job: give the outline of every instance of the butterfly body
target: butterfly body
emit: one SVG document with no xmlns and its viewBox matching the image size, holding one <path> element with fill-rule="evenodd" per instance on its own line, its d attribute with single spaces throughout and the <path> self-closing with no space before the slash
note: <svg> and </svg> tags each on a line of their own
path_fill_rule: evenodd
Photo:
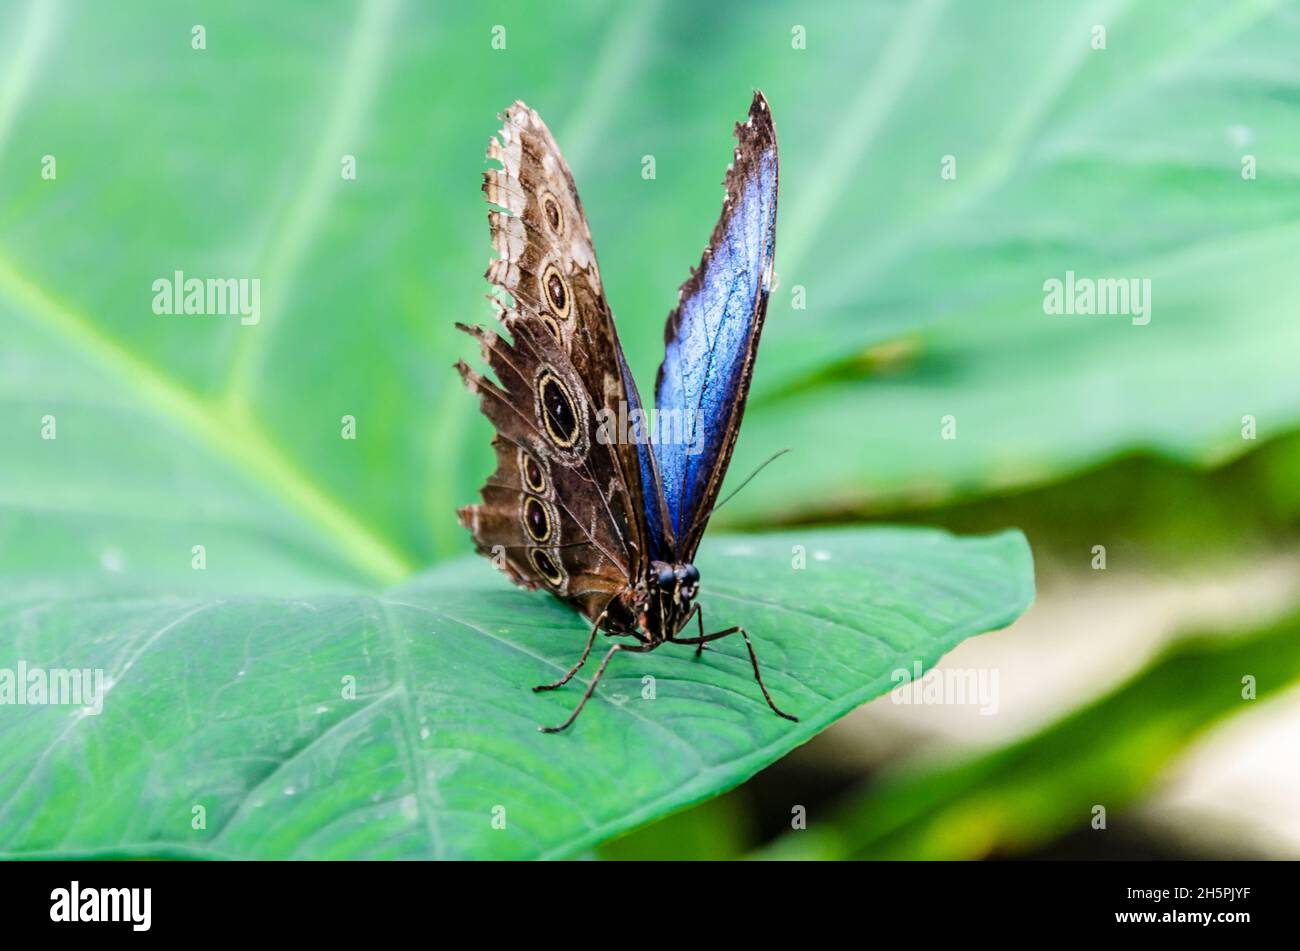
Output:
<svg viewBox="0 0 1300 951">
<path fill-rule="evenodd" d="M 482 502 L 459 511 L 478 548 L 521 586 L 546 588 L 592 622 L 586 651 L 563 679 L 536 689 L 561 687 L 583 666 L 598 632 L 632 638 L 611 647 L 565 728 L 576 718 L 614 653 L 651 651 L 666 643 L 694 644 L 699 654 L 706 642 L 739 632 L 745 639 L 759 684 L 772 710 L 790 719 L 770 700 L 746 631 L 738 627 L 706 635 L 697 601 L 701 575 L 692 562 L 718 494 L 740 426 L 772 279 L 777 183 L 777 143 L 766 101 L 757 92 L 726 177 L 723 211 L 700 265 L 683 286 L 665 330 L 665 358 L 655 386 L 655 417 L 686 421 L 671 436 L 645 437 L 646 413 L 620 345 L 575 184 L 553 138 L 538 114 L 518 101 L 503 114 L 504 127 L 489 144 L 488 157 L 501 165 L 483 173 L 494 245 L 498 253 L 485 274 L 498 293 L 490 297 L 508 337 L 483 328 L 457 325 L 477 338 L 495 383 L 460 361 L 457 368 L 496 430 L 497 468 L 482 489 Z M 635 419 L 634 438 L 610 430 L 611 419 Z M 699 635 L 682 636 L 694 618 Z"/>
</svg>

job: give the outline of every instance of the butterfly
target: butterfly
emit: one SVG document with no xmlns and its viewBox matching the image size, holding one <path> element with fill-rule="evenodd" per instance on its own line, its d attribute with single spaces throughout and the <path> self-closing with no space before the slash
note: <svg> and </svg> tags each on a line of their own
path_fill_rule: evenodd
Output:
<svg viewBox="0 0 1300 951">
<path fill-rule="evenodd" d="M 764 684 L 751 638 L 741 625 L 706 634 L 697 596 L 701 578 L 693 560 L 711 515 L 739 432 L 772 283 L 778 182 L 778 149 L 771 111 L 762 93 L 756 91 L 746 121 L 736 125 L 737 147 L 725 177 L 723 208 L 699 267 L 681 287 L 665 329 L 665 353 L 655 388 L 655 413 L 646 413 L 627 363 L 603 289 L 592 239 L 573 178 L 551 133 L 536 112 L 518 101 L 499 116 L 505 125 L 489 142 L 484 184 L 495 256 L 486 271 L 498 320 L 508 336 L 478 326 L 456 325 L 476 338 L 496 383 L 459 361 L 456 368 L 495 428 L 496 469 L 481 490 L 482 502 L 458 510 L 477 547 L 521 587 L 547 589 L 592 622 L 585 650 L 564 678 L 533 688 L 548 691 L 565 685 L 587 661 L 598 633 L 623 638 L 610 647 L 568 720 L 543 732 L 561 732 L 574 722 L 617 652 L 650 652 L 667 643 L 695 645 L 697 658 L 708 642 L 739 633 L 745 642 L 757 682 L 769 707 L 782 718 L 797 720 L 777 706 Z"/>
</svg>

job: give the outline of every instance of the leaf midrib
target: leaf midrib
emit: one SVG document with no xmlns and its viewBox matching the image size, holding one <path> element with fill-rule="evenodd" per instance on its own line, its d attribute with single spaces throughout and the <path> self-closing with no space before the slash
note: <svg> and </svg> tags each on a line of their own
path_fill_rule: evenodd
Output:
<svg viewBox="0 0 1300 951">
<path fill-rule="evenodd" d="M 14 302 L 19 313 L 53 331 L 58 337 L 131 386 L 147 407 L 180 423 L 196 440 L 240 468 L 279 497 L 325 536 L 340 555 L 370 580 L 387 586 L 408 577 L 414 570 L 411 561 L 340 504 L 287 458 L 251 417 L 228 406 L 204 398 L 173 381 L 95 327 L 92 322 L 20 270 L 6 251 L 0 248 L 0 291 Z"/>
</svg>

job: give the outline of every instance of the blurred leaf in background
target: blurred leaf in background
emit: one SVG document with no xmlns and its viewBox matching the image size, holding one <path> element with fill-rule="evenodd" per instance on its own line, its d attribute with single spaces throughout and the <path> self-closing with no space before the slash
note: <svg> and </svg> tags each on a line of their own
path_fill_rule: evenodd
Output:
<svg viewBox="0 0 1300 951">
<path fill-rule="evenodd" d="M 644 385 L 661 355 L 661 323 L 715 216 L 732 126 L 756 86 L 770 97 L 783 146 L 779 279 L 735 471 L 746 471 L 776 448 L 793 447 L 801 489 L 760 479 L 723 514 L 747 522 L 894 505 L 1052 478 L 1134 448 L 1210 462 L 1242 452 L 1241 416 L 1254 415 L 1264 441 L 1295 427 L 1300 410 L 1291 357 L 1298 349 L 1293 221 L 1300 202 L 1292 54 L 1300 27 L 1294 8 L 1272 3 L 945 4 L 934 0 L 822 5 L 686 5 L 420 5 L 378 0 L 349 8 L 269 9 L 260 4 L 13 4 L 5 10 L 5 104 L 0 116 L 0 297 L 9 330 L 5 369 L 17 407 L 4 418 L 6 440 L 23 440 L 45 412 L 105 440 L 94 491 L 54 452 L 16 454 L 4 485 L 13 518 L 74 534 L 85 510 L 150 514 L 157 535 L 196 524 L 245 525 L 262 536 L 255 547 L 228 540 L 251 563 L 309 546 L 332 549 L 337 573 L 391 580 L 435 555 L 466 547 L 451 510 L 471 497 L 489 463 L 488 430 L 448 367 L 466 349 L 451 322 L 485 316 L 481 275 L 489 250 L 478 174 L 497 111 L 522 96 L 548 119 L 576 173 L 630 361 Z M 264 290 L 260 323 L 153 315 L 151 282 L 178 269 L 190 274 L 259 276 Z M 1151 279 L 1152 322 L 1045 316 L 1042 283 L 1066 273 Z M 178 497 L 176 471 L 205 456 L 234 470 L 232 484 Z M 251 480 L 284 511 L 271 521 L 243 504 Z M 133 568 L 155 570 L 160 555 L 133 538 Z M 743 9 L 745 41 L 719 44 Z M 357 440 L 337 438 L 343 415 L 357 418 Z M 41 179 L 43 154 L 57 158 L 58 180 Z M 205 25 L 206 50 L 191 49 L 192 24 Z M 1245 153 L 1257 156 L 1259 177 L 1242 179 Z M 955 417 L 957 439 L 939 438 L 943 417 Z M 1106 49 L 1091 48 L 1096 23 L 1106 25 Z M 491 48 L 493 26 L 506 27 L 506 49 Z M 643 156 L 655 156 L 656 178 L 641 178 Z M 343 156 L 355 157 L 356 180 L 341 176 Z M 793 48 L 793 26 L 805 28 L 807 49 Z M 956 178 L 942 177 L 945 156 L 955 157 Z"/>
</svg>

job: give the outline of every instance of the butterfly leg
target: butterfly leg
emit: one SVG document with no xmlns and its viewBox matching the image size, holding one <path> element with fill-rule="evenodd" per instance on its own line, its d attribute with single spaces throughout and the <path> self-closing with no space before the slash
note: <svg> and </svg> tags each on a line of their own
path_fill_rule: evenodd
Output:
<svg viewBox="0 0 1300 951">
<path fill-rule="evenodd" d="M 588 657 L 601 624 L 606 617 L 607 611 L 604 611 L 597 619 L 593 625 L 585 648 L 576 664 L 558 681 L 548 684 L 537 685 L 532 688 L 534 692 L 538 692 L 556 689 L 567 683 L 578 671 L 584 664 Z"/>
<path fill-rule="evenodd" d="M 705 643 L 704 630 L 702 618 L 702 609 L 697 602 L 692 608 L 685 621 L 682 626 L 683 628 L 688 625 L 691 615 L 694 615 L 698 623 L 699 637 L 696 641 L 697 647 L 695 654 L 696 658 L 700 657 L 705 647 Z"/>
<path fill-rule="evenodd" d="M 707 635 L 702 635 L 697 638 L 669 638 L 670 642 L 681 644 L 694 644 L 701 645 L 706 642 L 716 640 L 736 633 L 740 633 L 746 645 L 752 665 L 755 678 L 769 707 L 778 715 L 793 722 L 799 722 L 797 717 L 781 710 L 774 702 L 762 678 L 756 654 L 747 632 L 742 626 L 737 626 Z"/>
<path fill-rule="evenodd" d="M 546 733 L 554 733 L 561 732 L 569 727 L 578 716 L 593 693 L 607 666 L 614 655 L 620 651 L 643 653 L 654 649 L 655 644 L 643 644 L 635 645 L 623 643 L 618 643 L 611 647 L 600 664 L 595 675 L 588 686 L 583 696 L 571 714 L 562 724 L 553 727 L 539 726 L 539 731 Z"/>
</svg>

